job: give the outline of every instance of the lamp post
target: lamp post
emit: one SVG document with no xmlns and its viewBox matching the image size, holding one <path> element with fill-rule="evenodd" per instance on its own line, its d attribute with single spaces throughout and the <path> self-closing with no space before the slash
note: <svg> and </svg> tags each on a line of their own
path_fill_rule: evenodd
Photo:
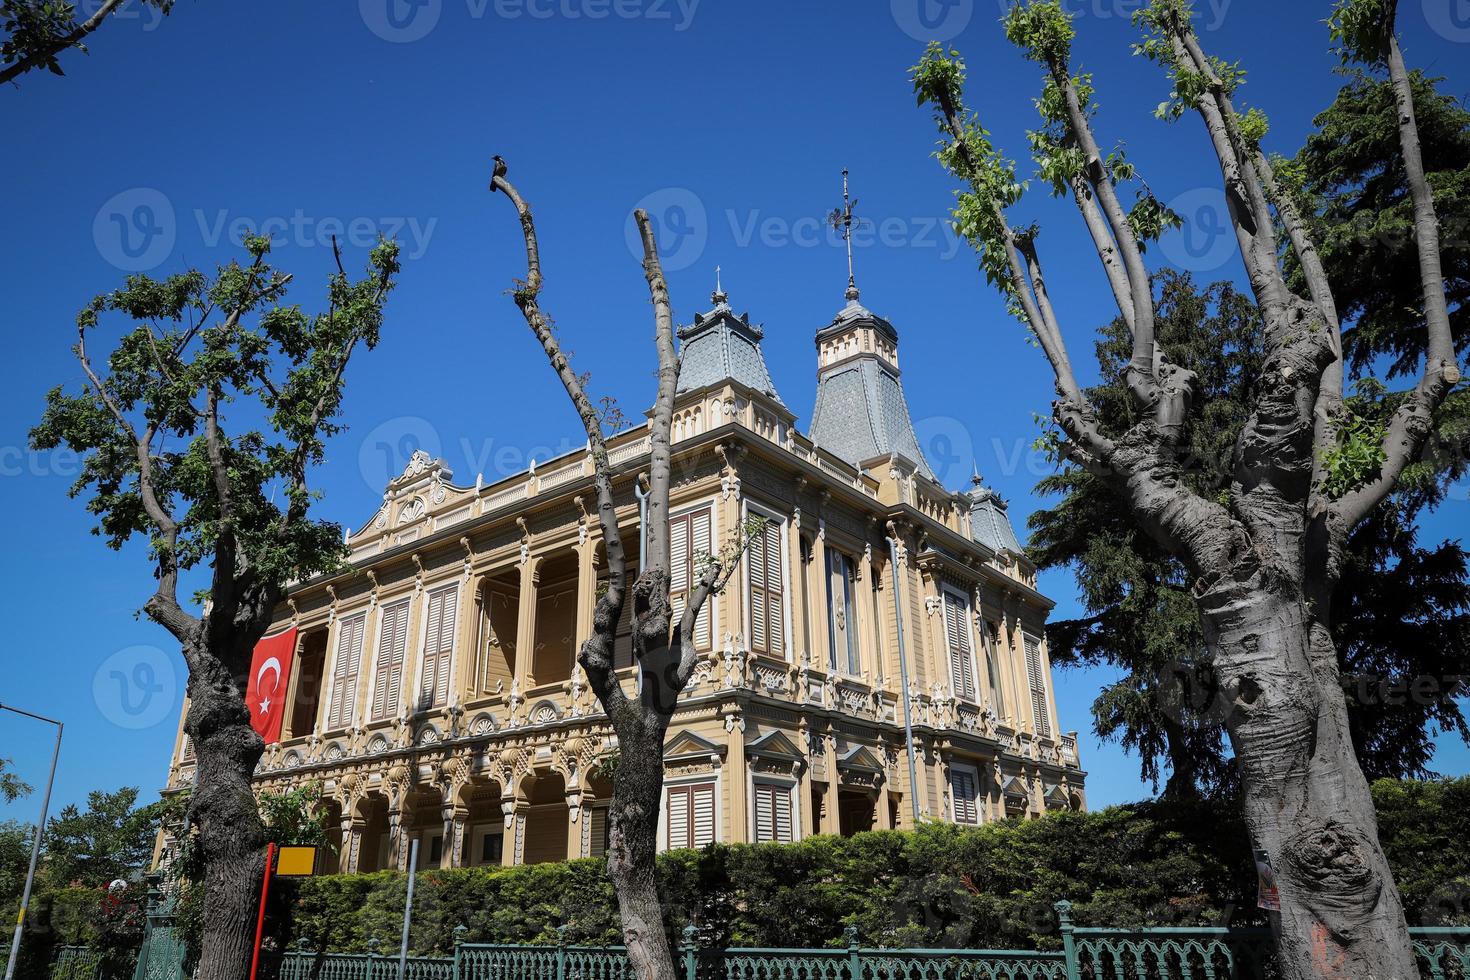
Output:
<svg viewBox="0 0 1470 980">
<path fill-rule="evenodd" d="M 40 819 L 33 839 L 28 869 L 4 976 L 4 980 L 14 980 L 15 972 L 29 900 L 31 894 L 52 791 L 64 726 L 62 722 L 0 703 L 0 709 L 57 726 L 56 741 L 47 782 L 43 797 Z"/>
</svg>

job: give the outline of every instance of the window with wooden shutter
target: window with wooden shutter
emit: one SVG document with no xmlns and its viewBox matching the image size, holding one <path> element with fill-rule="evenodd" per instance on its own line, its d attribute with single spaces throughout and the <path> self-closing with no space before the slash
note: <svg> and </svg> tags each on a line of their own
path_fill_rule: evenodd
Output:
<svg viewBox="0 0 1470 980">
<path fill-rule="evenodd" d="M 402 705 L 402 690 L 410 601 L 405 600 L 384 608 L 382 613 L 374 667 L 372 714 L 373 721 L 396 717 Z"/>
<path fill-rule="evenodd" d="M 791 795 L 789 787 L 757 782 L 754 787 L 755 839 L 757 843 L 772 842 L 789 842 L 793 840 Z"/>
<path fill-rule="evenodd" d="M 429 593 L 420 702 L 421 710 L 448 704 L 457 615 L 458 586 L 453 585 Z"/>
<path fill-rule="evenodd" d="M 979 823 L 978 784 L 976 770 L 971 767 L 955 764 L 950 767 L 950 792 L 955 823 L 975 825 Z"/>
<path fill-rule="evenodd" d="M 784 580 L 781 542 L 783 524 L 773 520 L 769 520 L 754 537 L 747 552 L 748 585 L 751 616 L 751 650 L 784 659 L 786 654 L 784 640 Z"/>
<path fill-rule="evenodd" d="M 666 847 L 671 848 L 702 848 L 715 840 L 715 784 L 711 782 L 667 787 L 666 793 Z"/>
<path fill-rule="evenodd" d="M 609 819 L 609 811 L 607 806 L 597 806 L 592 808 L 588 816 L 590 822 L 589 833 L 590 857 L 604 857 L 608 849 L 610 828 Z"/>
<path fill-rule="evenodd" d="M 945 590 L 943 594 L 943 603 L 947 645 L 950 659 L 953 691 L 957 698 L 973 702 L 977 700 L 974 674 L 972 637 L 970 619 L 970 607 L 968 599 L 956 592 Z"/>
<path fill-rule="evenodd" d="M 670 598 L 673 612 L 672 622 L 676 630 L 691 596 L 697 586 L 700 574 L 713 552 L 712 508 L 704 507 L 670 519 L 670 537 L 671 571 Z M 695 623 L 694 637 L 696 650 L 709 650 L 712 646 L 711 609 L 713 598 L 706 600 Z"/>
<path fill-rule="evenodd" d="M 332 696 L 329 706 L 327 728 L 332 729 L 346 728 L 353 721 L 365 623 L 365 614 L 359 614 L 342 621 L 339 627 L 337 652 L 334 663 Z"/>
<path fill-rule="evenodd" d="M 1042 666 L 1040 646 L 1037 638 L 1027 635 L 1024 638 L 1024 644 L 1034 723 L 1036 733 L 1044 737 L 1050 737 L 1051 733 L 1044 672 Z"/>
</svg>

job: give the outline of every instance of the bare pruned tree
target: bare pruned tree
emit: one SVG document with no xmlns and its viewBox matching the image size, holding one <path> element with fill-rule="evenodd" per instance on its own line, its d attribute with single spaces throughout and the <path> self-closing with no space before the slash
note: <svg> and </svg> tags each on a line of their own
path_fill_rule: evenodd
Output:
<svg viewBox="0 0 1470 980">
<path fill-rule="evenodd" d="M 1394 29 L 1395 0 L 1339 0 L 1330 25 L 1344 56 L 1388 73 L 1398 97 L 1399 139 L 1413 201 L 1428 344 L 1423 373 L 1381 431 L 1355 416 L 1343 392 L 1342 328 L 1333 294 L 1305 222 L 1260 143 L 1267 129 L 1260 112 L 1238 113 L 1231 99 L 1244 77 L 1238 68 L 1202 51 L 1187 0 L 1154 0 L 1135 17 L 1146 31 L 1140 51 L 1166 67 L 1174 89 L 1159 115 L 1199 114 L 1223 176 L 1229 215 L 1263 324 L 1264 366 L 1248 423 L 1234 448 L 1232 483 L 1219 498 L 1192 490 L 1181 438 L 1195 413 L 1193 375 L 1174 365 L 1155 342 L 1153 289 L 1142 257 L 1144 241 L 1175 219 L 1146 194 L 1126 209 L 1117 186 L 1135 175 L 1118 153 L 1103 154 L 1093 130 L 1092 80 L 1068 66 L 1074 25 L 1058 0 L 1027 0 L 1012 7 L 1004 25 L 1009 38 L 1044 69 L 1043 128 L 1031 137 L 1042 175 L 1073 198 L 1088 229 L 1118 308 L 1133 334 L 1127 377 L 1136 421 L 1123 432 L 1105 432 L 1075 374 L 1046 285 L 1033 227 L 1017 228 L 1006 215 L 1024 188 L 964 103 L 965 62 L 933 44 L 912 75 L 921 102 L 933 105 L 942 136 L 939 159 L 964 184 L 955 213 L 958 226 L 982 254 L 982 267 L 1035 337 L 1054 371 L 1055 450 L 1097 476 L 1125 502 L 1137 523 L 1186 565 L 1223 692 L 1219 712 L 1240 767 L 1248 827 L 1280 883 L 1279 947 L 1284 976 L 1407 977 L 1417 975 L 1402 905 L 1377 837 L 1372 799 L 1353 752 L 1332 634 L 1332 599 L 1350 530 L 1386 497 L 1425 444 L 1436 409 L 1460 379 L 1446 307 L 1434 200 L 1421 163 L 1410 84 Z M 1294 292 L 1282 263 L 1288 249 L 1300 265 L 1306 289 Z"/>
<path fill-rule="evenodd" d="M 597 512 L 607 560 L 607 589 L 597 598 L 590 635 L 577 657 L 618 738 L 609 819 L 608 870 L 616 892 L 628 954 L 639 980 L 677 980 L 678 975 L 656 879 L 657 830 L 663 782 L 663 746 L 673 711 L 699 660 L 693 633 L 703 605 L 726 586 L 756 527 L 737 528 L 717 555 L 701 556 L 696 585 L 686 606 L 677 614 L 670 597 L 672 566 L 669 513 L 672 417 L 680 367 L 668 291 L 648 214 L 641 209 L 634 212 L 642 243 L 644 272 L 654 310 L 657 391 L 648 427 L 650 443 L 641 570 L 631 585 L 614 499 L 614 472 L 608 456 L 602 415 L 586 391 L 585 378 L 577 375 L 539 303 L 543 282 L 539 247 L 530 206 L 506 178 L 504 161 L 498 160 L 489 188 L 503 192 L 517 209 L 526 250 L 527 275 L 513 290 L 515 301 L 581 419 L 594 465 Z M 626 602 L 632 602 L 633 648 L 639 679 L 636 694 L 625 691 L 614 668 L 614 634 Z"/>
</svg>

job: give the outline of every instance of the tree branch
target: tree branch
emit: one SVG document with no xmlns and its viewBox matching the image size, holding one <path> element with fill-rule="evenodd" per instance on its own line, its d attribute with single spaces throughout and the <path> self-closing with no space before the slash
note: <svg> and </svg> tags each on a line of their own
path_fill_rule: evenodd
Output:
<svg viewBox="0 0 1470 980">
<path fill-rule="evenodd" d="M 126 0 L 104 0 L 95 12 L 71 31 L 54 40 L 39 50 L 0 70 L 0 83 L 11 82 L 26 72 L 43 66 L 57 55 L 78 43 L 99 28 L 107 16 Z"/>
<path fill-rule="evenodd" d="M 581 419 L 594 464 L 594 483 L 598 504 L 598 515 L 608 567 L 608 587 L 595 606 L 593 618 L 593 633 L 578 654 L 591 686 L 616 727 L 637 718 L 615 674 L 613 652 L 614 633 L 626 599 L 626 557 L 618 527 L 610 464 L 598 414 L 538 305 L 538 296 L 543 282 L 537 237 L 530 206 L 502 174 L 494 175 L 490 184 L 491 191 L 500 190 L 513 202 L 519 217 L 527 256 L 527 278 L 514 289 L 513 297 L 527 324 L 539 342 Z"/>
</svg>

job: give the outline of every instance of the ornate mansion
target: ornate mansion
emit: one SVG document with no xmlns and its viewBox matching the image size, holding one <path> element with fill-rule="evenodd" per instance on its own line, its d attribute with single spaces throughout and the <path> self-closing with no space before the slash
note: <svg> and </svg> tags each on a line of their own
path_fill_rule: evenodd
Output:
<svg viewBox="0 0 1470 980">
<path fill-rule="evenodd" d="M 1075 734 L 1060 731 L 1043 628 L 1049 608 L 999 497 L 979 483 L 960 493 L 938 483 L 915 436 L 900 379 L 897 331 L 849 290 L 847 305 L 815 335 L 819 375 L 811 424 L 805 434 L 774 387 L 761 351 L 762 329 L 715 291 L 712 309 L 679 331 L 683 360 L 675 418 L 672 511 L 676 590 L 689 587 L 696 554 L 714 552 L 736 527 L 762 528 L 727 589 L 708 606 L 696 630 L 704 658 L 677 708 L 667 741 L 660 845 L 675 848 L 912 827 L 923 818 L 971 824 L 1086 805 Z M 262 792 L 315 781 L 343 841 L 327 870 L 366 871 L 407 865 L 410 840 L 420 840 L 420 866 L 512 865 L 601 855 L 605 845 L 612 733 L 576 662 L 603 575 L 589 455 L 577 451 L 491 485 L 456 486 L 444 463 L 419 452 L 387 487 L 381 510 L 348 537 L 350 568 L 294 585 L 270 632 L 287 640 L 277 665 L 281 715 L 256 774 Z M 639 554 L 638 476 L 649 460 L 647 428 L 639 426 L 609 439 L 631 572 Z M 193 753 L 180 727 L 169 774 L 169 789 L 185 789 L 194 779 Z M 637 683 L 625 624 L 618 653 L 629 689 Z"/>
</svg>

